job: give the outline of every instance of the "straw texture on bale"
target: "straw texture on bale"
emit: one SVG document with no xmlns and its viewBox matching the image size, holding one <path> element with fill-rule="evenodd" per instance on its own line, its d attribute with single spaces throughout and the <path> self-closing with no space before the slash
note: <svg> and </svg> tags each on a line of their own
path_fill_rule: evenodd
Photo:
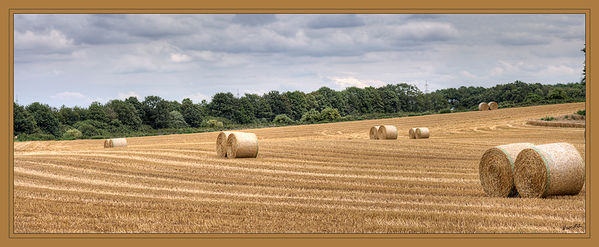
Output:
<svg viewBox="0 0 599 247">
<path fill-rule="evenodd" d="M 478 108 L 480 111 L 484 111 L 489 110 L 489 105 L 485 102 L 481 102 L 478 107 Z"/>
<path fill-rule="evenodd" d="M 420 127 L 416 129 L 415 134 L 416 139 L 430 138 L 430 132 L 428 128 L 424 127 Z"/>
<path fill-rule="evenodd" d="M 379 139 L 378 134 L 378 130 L 380 126 L 377 125 L 372 127 L 371 126 L 369 134 L 370 138 L 371 139 L 375 139 L 373 140 Z"/>
<path fill-rule="evenodd" d="M 522 150 L 515 161 L 514 174 L 514 183 L 521 197 L 534 198 L 545 197 L 553 195 L 567 195 L 578 194 L 584 185 L 585 179 L 585 167 L 583 159 L 575 147 L 567 143 L 554 143 L 535 146 Z"/>
<path fill-rule="evenodd" d="M 412 139 L 416 139 L 415 132 L 417 128 L 410 128 L 409 133 L 409 138 Z"/>
<path fill-rule="evenodd" d="M 488 103 L 489 109 L 490 110 L 494 110 L 498 109 L 498 103 L 492 101 Z"/>
<path fill-rule="evenodd" d="M 378 138 L 381 139 L 397 139 L 398 135 L 398 131 L 396 127 L 392 125 L 381 125 L 378 130 Z"/>
<path fill-rule="evenodd" d="M 486 150 L 481 159 L 479 165 L 479 174 L 482 187 L 486 194 L 490 196 L 499 197 L 517 196 L 517 191 L 514 184 L 513 172 L 514 168 L 514 163 L 518 155 L 523 149 L 531 147 L 535 145 L 531 143 L 513 143 L 515 144 L 500 145 Z"/>
<path fill-rule="evenodd" d="M 122 147 L 126 147 L 127 146 L 127 142 L 126 138 L 114 138 L 112 139 L 106 139 L 104 142 L 104 148 Z"/>
<path fill-rule="evenodd" d="M 227 145 L 226 149 L 228 158 L 253 158 L 257 157 L 258 151 L 258 141 L 257 136 L 253 133 L 233 132 L 229 134 L 227 141 Z"/>
<path fill-rule="evenodd" d="M 227 143 L 228 137 L 232 131 L 221 131 L 217 137 L 216 144 L 216 148 L 217 156 L 222 158 L 227 157 Z"/>
</svg>

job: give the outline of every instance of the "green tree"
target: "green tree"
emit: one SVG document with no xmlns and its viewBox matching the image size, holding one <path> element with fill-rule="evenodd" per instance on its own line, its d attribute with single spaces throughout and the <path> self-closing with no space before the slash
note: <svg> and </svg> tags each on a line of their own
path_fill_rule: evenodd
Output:
<svg viewBox="0 0 599 247">
<path fill-rule="evenodd" d="M 280 114 L 276 116 L 273 121 L 274 123 L 285 124 L 290 124 L 294 122 L 294 121 L 285 114 Z"/>
<path fill-rule="evenodd" d="M 123 124 L 133 129 L 137 129 L 142 125 L 142 120 L 140 119 L 136 109 L 133 105 L 125 101 L 117 100 L 110 100 L 105 106 L 105 108 L 114 113 L 115 117 L 112 119 L 117 119 Z"/>
<path fill-rule="evenodd" d="M 111 120 L 110 119 L 104 110 L 104 107 L 98 102 L 92 102 L 88 108 L 88 115 L 87 119 L 94 120 L 107 123 Z"/>
<path fill-rule="evenodd" d="M 306 100 L 305 93 L 304 93 L 300 91 L 295 91 L 291 92 L 286 92 L 282 94 L 282 97 L 288 102 L 289 108 L 289 117 L 293 119 L 294 120 L 299 120 L 302 116 L 303 113 L 307 111 L 308 104 Z"/>
<path fill-rule="evenodd" d="M 234 120 L 235 121 L 239 111 L 238 106 L 238 99 L 235 98 L 232 93 L 228 92 L 229 93 L 218 93 L 213 96 L 212 101 L 208 104 L 208 108 L 212 116 L 226 118 L 230 120 Z"/>
<path fill-rule="evenodd" d="M 36 122 L 33 116 L 24 107 L 17 104 L 13 102 L 13 129 L 14 135 L 18 135 L 23 133 L 30 134 L 34 133 L 37 127 Z"/>
<path fill-rule="evenodd" d="M 585 59 L 583 63 L 583 73 L 582 71 L 583 78 L 581 80 L 581 84 L 586 85 L 586 43 L 585 46 L 583 49 L 580 50 L 584 53 L 585 57 Z"/>
<path fill-rule="evenodd" d="M 169 128 L 179 128 L 177 129 L 185 128 L 189 127 L 185 120 L 183 116 L 180 112 L 176 111 L 171 111 L 169 114 Z"/>
<path fill-rule="evenodd" d="M 311 109 L 311 110 L 303 114 L 303 115 L 300 121 L 310 123 L 315 123 L 321 121 L 321 115 L 317 110 L 313 109 Z"/>
<path fill-rule="evenodd" d="M 340 114 L 336 108 L 332 108 L 328 107 L 324 109 L 323 109 L 320 114 L 320 119 L 327 121 L 336 121 L 342 118 Z"/>
<path fill-rule="evenodd" d="M 144 117 L 143 122 L 151 126 L 155 129 L 167 128 L 169 123 L 169 103 L 164 100 L 158 96 L 147 96 L 142 103 L 142 108 L 144 112 Z"/>
<path fill-rule="evenodd" d="M 185 122 L 191 126 L 192 127 L 200 127 L 205 116 L 204 112 L 201 105 L 193 104 L 193 103 L 190 98 L 186 98 L 182 101 L 181 108 L 181 112 L 184 118 Z"/>
<path fill-rule="evenodd" d="M 34 102 L 26 107 L 26 110 L 31 113 L 38 127 L 44 132 L 56 136 L 60 136 L 60 131 L 59 127 L 60 123 L 56 117 L 53 113 L 51 108 L 48 105 L 39 103 L 40 102 Z"/>
<path fill-rule="evenodd" d="M 67 125 L 72 125 L 76 122 L 81 120 L 79 112 L 75 111 L 71 108 L 67 107 L 64 105 L 62 105 L 59 111 L 59 120 L 62 124 Z"/>
</svg>

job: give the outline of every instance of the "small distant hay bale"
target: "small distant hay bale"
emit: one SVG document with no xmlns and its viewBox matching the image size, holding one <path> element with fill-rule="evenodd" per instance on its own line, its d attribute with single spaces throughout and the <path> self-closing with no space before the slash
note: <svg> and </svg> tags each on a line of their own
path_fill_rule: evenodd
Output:
<svg viewBox="0 0 599 247">
<path fill-rule="evenodd" d="M 127 142 L 126 138 L 114 138 L 112 139 L 106 139 L 104 142 L 104 148 L 122 147 L 126 147 L 127 146 Z"/>
<path fill-rule="evenodd" d="M 371 137 L 369 138 L 374 140 L 379 139 L 378 134 L 378 130 L 380 126 L 378 125 L 375 126 L 371 127 L 370 129 L 369 136 Z"/>
<path fill-rule="evenodd" d="M 518 195 L 514 182 L 513 173 L 514 167 L 514 163 L 518 155 L 523 149 L 531 147 L 535 145 L 531 143 L 512 143 L 514 144 L 500 145 L 486 150 L 481 159 L 479 165 L 479 174 L 482 187 L 487 195 L 497 197 L 509 197 Z"/>
<path fill-rule="evenodd" d="M 227 141 L 230 134 L 231 133 L 233 133 L 233 131 L 221 131 L 217 137 L 216 142 L 216 148 L 217 156 L 220 157 L 224 158 L 227 157 Z"/>
<path fill-rule="evenodd" d="M 412 139 L 416 139 L 416 137 L 415 133 L 417 128 L 410 128 L 409 133 L 409 138 Z"/>
<path fill-rule="evenodd" d="M 549 144 L 535 146 L 522 150 L 515 161 L 514 174 L 514 183 L 521 197 L 532 198 L 536 198 L 545 197 L 553 195 L 569 195 L 578 194 L 582 188 L 585 182 L 585 165 L 583 160 L 577 149 L 569 143 L 553 143 Z"/>
<path fill-rule="evenodd" d="M 257 157 L 258 151 L 258 140 L 257 136 L 253 133 L 235 132 L 231 132 L 228 137 L 226 149 L 228 158 L 253 158 Z"/>
<path fill-rule="evenodd" d="M 478 108 L 480 111 L 484 111 L 489 110 L 489 105 L 485 102 L 481 102 L 478 107 Z"/>
<path fill-rule="evenodd" d="M 497 103 L 493 101 L 492 101 L 488 103 L 489 110 L 494 110 L 498 109 L 498 103 Z"/>
<path fill-rule="evenodd" d="M 396 127 L 397 126 L 389 125 L 381 125 L 378 129 L 378 138 L 381 139 L 397 139 L 398 135 L 398 131 Z"/>
<path fill-rule="evenodd" d="M 420 139 L 429 138 L 430 136 L 430 130 L 428 128 L 424 127 L 418 127 L 420 128 L 416 128 L 415 133 L 415 137 L 416 139 Z"/>
</svg>

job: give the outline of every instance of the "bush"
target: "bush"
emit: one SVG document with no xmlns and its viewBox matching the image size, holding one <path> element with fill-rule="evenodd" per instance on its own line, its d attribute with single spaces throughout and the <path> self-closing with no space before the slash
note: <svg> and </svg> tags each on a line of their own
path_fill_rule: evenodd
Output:
<svg viewBox="0 0 599 247">
<path fill-rule="evenodd" d="M 580 110 L 576 112 L 576 114 L 584 116 L 586 116 L 586 109 L 582 109 L 584 110 Z"/>
<path fill-rule="evenodd" d="M 552 121 L 556 119 L 553 117 L 543 117 L 545 118 L 541 118 L 541 120 L 546 121 Z"/>
<path fill-rule="evenodd" d="M 328 121 L 336 121 L 342 118 L 341 117 L 341 116 L 338 110 L 339 109 L 327 107 L 321 111 L 320 116 L 321 120 Z"/>
<path fill-rule="evenodd" d="M 86 121 L 78 122 L 73 125 L 73 126 L 81 132 L 84 136 L 88 137 L 101 135 L 102 133 L 94 126 L 88 123 L 86 123 L 87 119 Z"/>
<path fill-rule="evenodd" d="M 39 140 L 53 140 L 57 137 L 53 136 L 55 135 L 38 132 L 39 133 L 29 134 L 21 134 L 18 136 L 18 140 L 20 141 Z"/>
<path fill-rule="evenodd" d="M 220 128 L 224 127 L 224 126 L 223 122 L 212 119 L 207 121 L 206 121 L 204 125 L 208 127 L 215 128 Z"/>
<path fill-rule="evenodd" d="M 63 135 L 64 139 L 65 138 L 73 139 L 80 138 L 83 136 L 82 132 L 77 129 L 68 129 Z"/>
<path fill-rule="evenodd" d="M 300 120 L 302 122 L 314 123 L 322 120 L 321 115 L 322 114 L 317 111 L 318 110 L 312 109 L 311 110 L 303 114 Z"/>
<path fill-rule="evenodd" d="M 451 110 L 449 109 L 443 109 L 445 110 L 441 110 L 440 109 L 439 114 L 441 114 L 451 113 Z"/>
<path fill-rule="evenodd" d="M 274 123 L 283 124 L 292 124 L 294 121 L 285 114 L 280 114 L 276 116 L 273 121 Z"/>
</svg>

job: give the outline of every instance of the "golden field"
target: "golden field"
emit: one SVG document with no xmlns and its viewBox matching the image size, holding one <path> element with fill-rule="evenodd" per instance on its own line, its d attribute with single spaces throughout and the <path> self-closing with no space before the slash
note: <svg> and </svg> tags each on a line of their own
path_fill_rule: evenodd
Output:
<svg viewBox="0 0 599 247">
<path fill-rule="evenodd" d="M 585 231 L 585 187 L 579 195 L 536 199 L 487 197 L 481 188 L 478 170 L 479 160 L 486 149 L 496 145 L 520 142 L 539 144 L 566 142 L 573 144 L 584 158 L 585 152 L 584 129 L 535 126 L 525 125 L 526 120 L 568 114 L 584 108 L 584 103 L 566 104 L 386 119 L 245 130 L 259 136 L 259 153 L 256 159 L 224 159 L 216 157 L 215 142 L 218 132 L 133 138 L 128 138 L 128 147 L 104 149 L 102 140 L 19 142 L 14 143 L 14 233 L 384 233 L 564 233 Z M 399 132 L 398 140 L 369 140 L 369 127 L 380 124 L 397 125 Z M 430 139 L 408 139 L 408 130 L 413 127 L 428 127 L 432 134 Z"/>
</svg>

